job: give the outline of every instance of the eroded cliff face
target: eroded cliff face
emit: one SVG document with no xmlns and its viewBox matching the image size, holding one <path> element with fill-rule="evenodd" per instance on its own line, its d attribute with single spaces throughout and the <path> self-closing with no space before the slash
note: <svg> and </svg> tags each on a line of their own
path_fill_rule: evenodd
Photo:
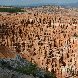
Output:
<svg viewBox="0 0 78 78">
<path fill-rule="evenodd" d="M 13 50 L 6 46 L 0 45 L 0 58 L 15 58 L 16 56 L 16 52 L 13 51 Z"/>
<path fill-rule="evenodd" d="M 57 14 L 46 14 L 42 13 L 36 14 L 32 13 L 30 14 L 21 14 L 14 15 L 0 16 L 0 48 L 0 53 L 2 53 L 1 57 L 3 57 L 4 53 L 5 53 L 8 51 L 3 52 L 2 48 L 1 47 L 7 47 L 11 50 L 12 50 L 17 53 L 21 54 L 23 58 L 25 58 L 33 63 L 37 63 L 39 67 L 41 67 L 52 72 L 56 73 L 57 77 L 58 78 L 66 78 L 67 75 L 68 77 L 68 78 L 72 77 L 76 75 L 78 75 L 78 56 L 78 16 L 74 17 L 76 16 L 69 15 L 69 16 L 63 13 L 63 15 Z M 78 76 L 74 77 L 77 78 Z"/>
</svg>

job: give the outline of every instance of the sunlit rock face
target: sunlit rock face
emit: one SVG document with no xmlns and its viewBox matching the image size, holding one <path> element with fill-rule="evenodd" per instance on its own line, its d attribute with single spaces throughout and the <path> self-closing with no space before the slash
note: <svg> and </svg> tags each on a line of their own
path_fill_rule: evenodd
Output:
<svg viewBox="0 0 78 78">
<path fill-rule="evenodd" d="M 38 66 L 43 68 L 51 72 L 52 72 L 56 73 L 57 77 L 58 78 L 66 78 L 66 77 L 70 78 L 76 76 L 75 78 L 77 78 L 78 70 L 78 35 L 78 12 L 75 12 L 74 10 L 62 9 L 58 9 L 57 7 L 57 12 L 55 13 L 48 13 L 41 12 L 38 8 L 37 12 L 36 10 L 31 10 L 31 12 L 29 15 L 28 13 L 24 14 L 10 15 L 0 16 L 0 51 L 0 57 L 13 57 L 13 53 L 12 55 L 11 52 L 11 51 L 21 54 L 23 58 L 25 58 L 33 63 L 39 64 L 38 65 Z M 76 14 L 75 16 L 73 13 L 73 12 Z M 8 48 L 8 49 L 6 48 L 7 46 Z M 10 54 L 8 54 L 9 52 Z"/>
</svg>

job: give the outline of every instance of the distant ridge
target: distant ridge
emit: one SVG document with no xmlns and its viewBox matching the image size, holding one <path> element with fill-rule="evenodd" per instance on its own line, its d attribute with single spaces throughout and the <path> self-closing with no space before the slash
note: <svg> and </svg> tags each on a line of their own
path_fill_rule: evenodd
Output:
<svg viewBox="0 0 78 78">
<path fill-rule="evenodd" d="M 66 4 L 60 4 L 61 6 L 66 7 L 74 7 L 78 8 L 78 2 L 74 3 L 70 3 Z"/>
</svg>

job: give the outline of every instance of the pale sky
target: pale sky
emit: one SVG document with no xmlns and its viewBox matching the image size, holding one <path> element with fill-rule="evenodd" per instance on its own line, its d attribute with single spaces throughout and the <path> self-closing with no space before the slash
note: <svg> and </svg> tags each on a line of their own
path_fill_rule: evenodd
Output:
<svg viewBox="0 0 78 78">
<path fill-rule="evenodd" d="M 78 2 L 78 0 L 0 0 L 0 5 L 25 5 L 23 6 L 29 5 L 43 3 L 41 4 L 45 3 L 49 4 L 50 3 L 57 3 L 55 4 L 64 3 L 74 3 Z"/>
</svg>

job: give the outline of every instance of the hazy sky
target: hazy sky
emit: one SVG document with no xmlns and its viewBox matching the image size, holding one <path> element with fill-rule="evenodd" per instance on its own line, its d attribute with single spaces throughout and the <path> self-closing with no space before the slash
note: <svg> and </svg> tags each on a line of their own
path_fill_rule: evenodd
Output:
<svg viewBox="0 0 78 78">
<path fill-rule="evenodd" d="M 78 0 L 0 0 L 0 5 L 29 5 L 42 3 L 73 3 L 78 2 Z"/>
</svg>

